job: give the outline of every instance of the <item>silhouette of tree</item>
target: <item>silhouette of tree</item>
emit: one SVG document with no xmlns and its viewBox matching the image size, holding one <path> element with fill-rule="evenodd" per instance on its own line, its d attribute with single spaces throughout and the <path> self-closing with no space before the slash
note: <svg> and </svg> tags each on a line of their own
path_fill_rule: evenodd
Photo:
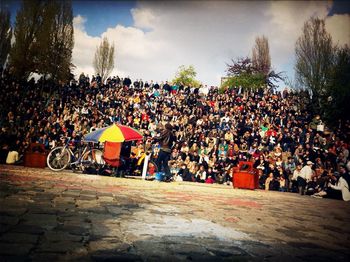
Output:
<svg viewBox="0 0 350 262">
<path fill-rule="evenodd" d="M 11 46 L 12 29 L 10 23 L 10 12 L 6 9 L 2 3 L 0 3 L 0 54 L 0 68 L 3 68 L 7 59 Z"/>
<path fill-rule="evenodd" d="M 32 71 L 50 77 L 55 82 L 68 80 L 70 75 L 72 51 L 74 45 L 73 34 L 73 19 L 71 1 L 67 0 L 57 1 L 59 0 L 45 1 L 39 0 L 27 1 L 23 0 L 21 7 L 16 17 L 14 32 L 15 42 L 10 52 L 10 65 L 16 78 L 26 80 Z"/>
</svg>

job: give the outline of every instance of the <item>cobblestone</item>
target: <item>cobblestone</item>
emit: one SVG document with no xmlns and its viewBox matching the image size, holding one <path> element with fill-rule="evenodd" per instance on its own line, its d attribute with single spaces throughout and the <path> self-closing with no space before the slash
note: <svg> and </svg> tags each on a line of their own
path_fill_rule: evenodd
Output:
<svg viewBox="0 0 350 262">
<path fill-rule="evenodd" d="M 192 183 L 159 183 L 147 181 L 85 175 L 69 172 L 54 173 L 47 169 L 33 169 L 14 166 L 0 166 L 0 261 L 146 261 L 291 261 L 295 262 L 314 261 L 348 261 L 350 257 L 350 204 L 342 201 L 327 199 L 316 199 L 289 193 L 241 190 L 224 185 L 208 185 Z"/>
<path fill-rule="evenodd" d="M 21 233 L 6 233 L 0 236 L 0 243 L 24 243 L 33 244 L 37 243 L 38 239 L 38 235 L 29 234 Z"/>
</svg>

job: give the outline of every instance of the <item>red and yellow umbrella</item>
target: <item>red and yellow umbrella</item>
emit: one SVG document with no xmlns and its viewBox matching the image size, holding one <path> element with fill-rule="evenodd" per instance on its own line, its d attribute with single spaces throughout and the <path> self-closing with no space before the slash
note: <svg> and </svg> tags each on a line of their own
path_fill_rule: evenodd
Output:
<svg viewBox="0 0 350 262">
<path fill-rule="evenodd" d="M 120 142 L 136 140 L 142 140 L 143 136 L 140 132 L 130 127 L 123 125 L 117 124 L 113 124 L 113 125 L 103 128 L 99 129 L 88 134 L 84 136 L 84 140 L 88 142 L 103 142 L 107 141 L 112 142 Z"/>
</svg>

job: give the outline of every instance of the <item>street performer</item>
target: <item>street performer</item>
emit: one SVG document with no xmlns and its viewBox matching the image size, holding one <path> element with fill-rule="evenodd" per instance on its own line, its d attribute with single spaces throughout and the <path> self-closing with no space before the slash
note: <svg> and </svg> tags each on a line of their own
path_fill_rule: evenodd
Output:
<svg viewBox="0 0 350 262">
<path fill-rule="evenodd" d="M 167 181 L 171 180 L 171 175 L 169 167 L 168 162 L 170 159 L 172 146 L 176 139 L 176 138 L 173 132 L 173 128 L 171 124 L 167 123 L 166 125 L 165 123 L 165 128 L 161 131 L 160 136 L 156 137 L 156 140 L 158 140 L 160 144 L 160 149 L 157 163 L 159 170 L 162 170 L 165 174 L 165 181 Z"/>
</svg>

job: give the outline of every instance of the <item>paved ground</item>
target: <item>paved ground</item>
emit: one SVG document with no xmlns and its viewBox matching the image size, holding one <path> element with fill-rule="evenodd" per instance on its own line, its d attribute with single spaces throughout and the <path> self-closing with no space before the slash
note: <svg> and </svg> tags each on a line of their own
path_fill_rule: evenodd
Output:
<svg viewBox="0 0 350 262">
<path fill-rule="evenodd" d="M 349 261 L 350 255 L 350 204 L 342 201 L 326 199 L 319 199 L 288 193 L 242 190 L 222 185 L 209 185 L 189 183 L 164 183 L 131 179 L 114 178 L 65 172 L 54 173 L 47 170 L 0 165 L 0 261 L 50 261 L 65 260 L 88 261 L 280 261 Z"/>
</svg>

